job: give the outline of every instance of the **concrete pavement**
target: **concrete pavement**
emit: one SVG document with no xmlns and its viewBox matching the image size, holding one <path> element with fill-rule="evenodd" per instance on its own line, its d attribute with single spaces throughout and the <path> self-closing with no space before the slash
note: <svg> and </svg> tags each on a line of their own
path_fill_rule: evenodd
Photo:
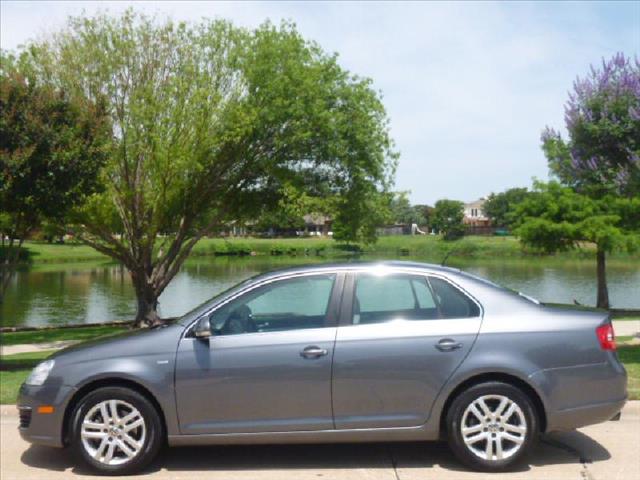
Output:
<svg viewBox="0 0 640 480">
<path fill-rule="evenodd" d="M 640 480 L 640 400 L 626 405 L 620 422 L 608 422 L 571 432 L 551 434 L 544 438 L 530 457 L 529 463 L 516 472 L 501 474 L 486 474 L 466 471 L 460 466 L 444 444 L 435 443 L 357 444 L 346 444 L 291 446 L 253 446 L 173 448 L 165 450 L 149 471 L 142 475 L 126 478 L 197 480 L 305 480 L 310 479 L 361 480 L 461 480 L 468 479 L 515 480 L 539 479 L 550 480 Z M 70 451 L 31 446 L 21 440 L 17 431 L 18 420 L 15 406 L 1 406 L 0 479 L 5 480 L 23 479 L 34 480 L 81 479 L 96 478 L 77 465 Z"/>
<path fill-rule="evenodd" d="M 616 336 L 627 336 L 640 335 L 640 320 L 614 320 L 613 323 L 614 331 Z"/>
</svg>

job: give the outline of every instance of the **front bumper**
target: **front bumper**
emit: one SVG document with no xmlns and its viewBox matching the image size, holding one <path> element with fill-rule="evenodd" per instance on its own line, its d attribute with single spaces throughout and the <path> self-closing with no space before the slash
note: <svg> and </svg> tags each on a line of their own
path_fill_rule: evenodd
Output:
<svg viewBox="0 0 640 480">
<path fill-rule="evenodd" d="M 20 415 L 20 422 L 19 431 L 22 438 L 27 441 L 36 444 L 55 447 L 64 447 L 63 433 L 64 417 L 66 408 L 76 389 L 72 387 L 63 385 L 49 385 L 45 382 L 43 386 L 35 386 L 23 384 L 20 389 L 18 400 L 18 408 Z M 44 405 L 53 406 L 53 413 L 39 413 L 37 408 Z"/>
</svg>

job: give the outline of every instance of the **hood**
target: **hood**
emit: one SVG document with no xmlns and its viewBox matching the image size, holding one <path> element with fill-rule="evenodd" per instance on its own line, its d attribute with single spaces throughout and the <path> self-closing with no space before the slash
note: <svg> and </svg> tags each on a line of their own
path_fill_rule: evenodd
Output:
<svg viewBox="0 0 640 480">
<path fill-rule="evenodd" d="M 63 349 L 53 354 L 49 359 L 55 359 L 57 364 L 75 363 L 90 360 L 98 360 L 102 358 L 112 358 L 122 356 L 132 356 L 175 352 L 181 335 L 184 330 L 184 326 L 174 323 L 146 329 L 133 330 L 83 342 Z"/>
</svg>

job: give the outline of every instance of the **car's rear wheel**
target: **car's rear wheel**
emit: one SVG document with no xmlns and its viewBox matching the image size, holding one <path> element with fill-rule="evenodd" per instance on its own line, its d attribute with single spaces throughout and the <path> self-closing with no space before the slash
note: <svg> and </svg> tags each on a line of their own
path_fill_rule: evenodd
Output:
<svg viewBox="0 0 640 480">
<path fill-rule="evenodd" d="M 488 382 L 473 386 L 455 398 L 447 414 L 447 432 L 449 444 L 456 456 L 464 463 L 474 469 L 484 471 L 503 471 L 511 468 L 523 460 L 535 443 L 538 432 L 538 424 L 534 406 L 528 396 L 515 386 L 500 382 Z"/>
<path fill-rule="evenodd" d="M 142 469 L 152 461 L 162 444 L 163 433 L 162 424 L 158 412 L 148 399 L 134 390 L 121 387 L 103 387 L 95 390 L 84 397 L 77 406 L 73 416 L 72 445 L 74 450 L 86 464 L 100 473 L 112 475 L 124 475 L 134 473 Z"/>
</svg>

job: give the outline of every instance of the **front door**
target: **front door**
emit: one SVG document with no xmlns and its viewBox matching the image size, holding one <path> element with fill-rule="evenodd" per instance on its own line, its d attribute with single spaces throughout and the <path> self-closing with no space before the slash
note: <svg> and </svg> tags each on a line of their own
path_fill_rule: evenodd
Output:
<svg viewBox="0 0 640 480">
<path fill-rule="evenodd" d="M 342 281 L 336 281 L 337 274 L 304 274 L 261 284 L 218 308 L 209 317 L 214 335 L 208 339 L 185 337 L 178 347 L 176 370 L 176 390 L 180 427 L 183 434 L 252 433 L 332 429 L 333 425 L 331 399 L 331 364 L 336 332 L 337 306 Z"/>
<path fill-rule="evenodd" d="M 349 279 L 345 294 L 352 302 L 346 302 L 343 318 L 344 324 L 339 327 L 335 350 L 333 370 L 333 404 L 336 429 L 400 427 L 420 426 L 426 422 L 433 402 L 441 388 L 468 353 L 479 331 L 481 320 L 480 309 L 474 301 L 445 279 L 414 274 L 388 272 L 377 275 L 358 273 Z"/>
</svg>

